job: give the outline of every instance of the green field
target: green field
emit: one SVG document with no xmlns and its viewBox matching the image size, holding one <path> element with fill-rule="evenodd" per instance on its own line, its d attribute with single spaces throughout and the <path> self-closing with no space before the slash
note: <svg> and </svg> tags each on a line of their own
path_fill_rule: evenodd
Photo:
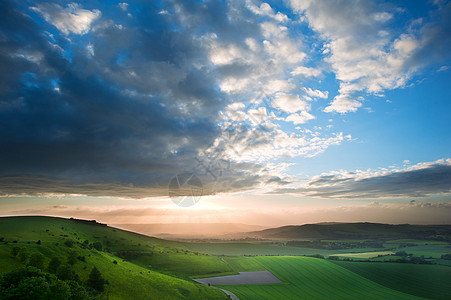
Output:
<svg viewBox="0 0 451 300">
<path fill-rule="evenodd" d="M 302 257 L 255 257 L 254 259 L 263 266 L 284 282 L 280 284 L 236 285 L 219 286 L 234 293 L 242 300 L 247 299 L 420 299 L 420 298 L 397 291 L 376 283 L 331 262 L 321 259 Z"/>
<path fill-rule="evenodd" d="M 400 263 L 382 263 L 360 262 L 348 262 L 338 261 L 334 263 L 373 281 L 383 285 L 403 292 L 420 296 L 432 299 L 450 299 L 451 291 L 451 268 L 446 266 L 426 265 L 420 265 Z"/>
</svg>

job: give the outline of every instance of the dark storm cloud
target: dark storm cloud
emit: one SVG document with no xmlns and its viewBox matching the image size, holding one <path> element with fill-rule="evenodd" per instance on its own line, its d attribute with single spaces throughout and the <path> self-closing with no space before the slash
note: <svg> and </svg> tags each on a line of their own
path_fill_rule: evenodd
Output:
<svg viewBox="0 0 451 300">
<path fill-rule="evenodd" d="M 225 39 L 243 41 L 237 32 L 248 33 L 258 30 L 239 12 L 232 23 L 225 14 L 229 7 L 220 0 L 206 3 L 175 1 L 166 2 L 140 1 L 128 6 L 126 12 L 118 6 L 93 2 L 75 5 L 31 3 L 0 1 L 0 116 L 0 194 L 72 193 L 99 196 L 143 197 L 167 194 L 168 181 L 177 173 L 196 170 L 196 157 L 202 149 L 207 148 L 220 133 L 217 126 L 218 112 L 228 104 L 216 81 L 216 72 L 208 58 L 208 49 L 198 37 L 207 32 L 206 24 L 212 25 L 207 31 L 213 31 Z M 244 169 L 238 163 L 219 180 L 205 177 L 205 186 L 216 185 L 215 192 L 245 189 L 266 181 L 269 175 L 251 175 L 261 166 L 253 165 Z M 90 22 L 75 19 L 70 16 L 71 10 L 81 10 L 95 15 Z M 277 183 L 281 178 L 272 178 Z"/>
<path fill-rule="evenodd" d="M 425 164 L 415 168 L 394 172 L 389 172 L 382 174 L 373 174 L 360 178 L 357 174 L 349 173 L 338 175 L 325 175 L 314 177 L 303 188 L 287 189 L 278 189 L 273 193 L 287 193 L 300 194 L 313 197 L 326 198 L 377 198 L 410 197 L 422 197 L 437 194 L 447 194 L 451 192 L 451 162 L 437 161 L 438 162 Z"/>
</svg>

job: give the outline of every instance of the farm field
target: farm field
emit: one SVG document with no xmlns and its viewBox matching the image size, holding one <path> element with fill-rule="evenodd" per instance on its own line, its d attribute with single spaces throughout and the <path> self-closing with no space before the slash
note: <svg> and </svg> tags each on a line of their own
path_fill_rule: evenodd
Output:
<svg viewBox="0 0 451 300">
<path fill-rule="evenodd" d="M 380 255 L 390 255 L 395 254 L 395 252 L 389 251 L 376 251 L 375 252 L 371 252 L 351 253 L 339 253 L 332 255 L 335 256 L 341 257 L 358 258 L 366 259 L 371 258 L 375 258 L 379 256 Z"/>
<path fill-rule="evenodd" d="M 305 257 L 255 257 L 253 258 L 282 281 L 284 283 L 276 284 L 240 285 L 230 285 L 218 286 L 232 292 L 242 299 L 327 299 L 335 298 L 336 299 L 422 299 L 417 297 L 383 286 L 333 263 L 321 259 Z"/>
<path fill-rule="evenodd" d="M 400 263 L 382 263 L 360 262 L 350 262 L 338 261 L 334 263 L 373 281 L 388 287 L 410 294 L 432 299 L 448 299 L 451 294 L 451 267 L 432 265 L 420 265 Z"/>
</svg>

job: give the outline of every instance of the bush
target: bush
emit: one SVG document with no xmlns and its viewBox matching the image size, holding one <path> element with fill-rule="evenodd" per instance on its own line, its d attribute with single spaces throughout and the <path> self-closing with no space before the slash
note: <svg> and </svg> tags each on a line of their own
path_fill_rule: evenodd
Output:
<svg viewBox="0 0 451 300">
<path fill-rule="evenodd" d="M 68 247 L 73 247 L 74 243 L 72 240 L 67 240 L 64 242 L 64 246 L 65 245 Z"/>
<path fill-rule="evenodd" d="M 11 254 L 15 257 L 17 256 L 20 250 L 20 248 L 18 247 L 13 247 L 11 250 Z"/>
<path fill-rule="evenodd" d="M 30 259 L 28 263 L 28 265 L 39 269 L 43 269 L 44 267 L 44 256 L 40 253 L 36 253 L 32 255 L 31 255 Z"/>
<path fill-rule="evenodd" d="M 19 256 L 19 260 L 23 263 L 26 263 L 28 259 L 29 255 L 27 249 L 25 248 L 21 248 L 23 249 L 20 249 L 18 256 Z"/>
<path fill-rule="evenodd" d="M 102 245 L 101 243 L 97 241 L 98 242 L 93 242 L 95 243 L 91 244 L 91 247 L 99 251 L 103 250 L 102 249 Z"/>
<path fill-rule="evenodd" d="M 94 267 L 91 272 L 88 279 L 87 283 L 88 287 L 92 288 L 97 291 L 101 293 L 104 289 L 105 281 L 98 269 L 95 267 Z"/>
<path fill-rule="evenodd" d="M 68 257 L 67 261 L 70 266 L 71 264 L 71 266 L 75 264 L 77 260 L 77 256 L 78 256 L 76 252 L 75 251 L 71 251 L 68 256 Z"/>
<path fill-rule="evenodd" d="M 79 278 L 77 274 L 67 265 L 60 265 L 57 270 L 56 275 L 58 279 L 63 280 L 68 280 L 79 281 Z"/>
<path fill-rule="evenodd" d="M 49 263 L 48 267 L 48 271 L 51 273 L 56 274 L 58 268 L 61 264 L 60 260 L 58 258 L 54 257 L 54 259 L 53 257 Z"/>
</svg>

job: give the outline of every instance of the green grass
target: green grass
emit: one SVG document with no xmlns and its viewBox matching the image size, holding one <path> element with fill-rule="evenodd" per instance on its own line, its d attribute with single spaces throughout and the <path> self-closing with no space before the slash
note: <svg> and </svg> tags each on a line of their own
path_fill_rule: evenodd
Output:
<svg viewBox="0 0 451 300">
<path fill-rule="evenodd" d="M 305 257 L 254 257 L 256 261 L 284 282 L 280 284 L 236 285 L 219 286 L 234 293 L 242 300 L 249 299 L 419 299 L 419 298 L 394 290 L 376 283 L 352 272 L 342 267 L 325 260 Z"/>
<path fill-rule="evenodd" d="M 3 274 L 24 266 L 17 258 L 12 257 L 11 250 L 14 247 L 26 248 L 30 254 L 38 252 L 46 256 L 45 264 L 46 266 L 52 257 L 58 257 L 61 261 L 66 262 L 70 251 L 75 251 L 77 255 L 86 257 L 86 262 L 78 260 L 73 267 L 82 281 L 86 281 L 91 270 L 95 266 L 99 269 L 102 275 L 109 283 L 103 295 L 109 299 L 165 299 L 227 299 L 226 295 L 221 291 L 193 282 L 186 274 L 185 278 L 169 272 L 162 273 L 135 263 L 121 259 L 115 255 L 118 250 L 130 250 L 139 258 L 144 254 L 149 254 L 163 261 L 175 261 L 174 256 L 179 252 L 184 251 L 185 260 L 180 261 L 178 265 L 187 269 L 195 263 L 201 263 L 200 257 L 187 250 L 181 245 L 177 243 L 144 236 L 104 226 L 77 223 L 66 219 L 42 217 L 12 217 L 10 218 L 0 218 L 0 237 L 4 237 L 4 242 L 0 242 L 0 273 Z M 90 243 L 98 241 L 102 244 L 104 248 L 109 248 L 109 252 L 83 248 L 80 243 L 88 239 Z M 204 265 L 211 266 L 210 260 L 216 260 L 218 264 L 230 270 L 227 264 L 218 258 L 204 256 L 202 260 Z M 70 248 L 63 243 L 69 239 L 75 244 Z M 41 239 L 41 246 L 35 243 Z M 205 266 L 204 270 L 213 270 Z"/>
<path fill-rule="evenodd" d="M 217 256 L 207 256 L 203 254 L 196 255 L 190 254 L 185 254 L 170 253 L 163 255 L 156 255 L 148 256 L 142 255 L 133 261 L 147 266 L 151 264 L 151 268 L 157 270 L 173 272 L 185 274 L 190 276 L 195 275 L 205 275 L 217 273 L 233 272 L 233 269 L 226 263 Z"/>
<path fill-rule="evenodd" d="M 223 259 L 234 271 L 239 272 L 258 271 L 262 271 L 266 270 L 263 266 L 254 259 L 250 257 L 224 257 Z"/>
<path fill-rule="evenodd" d="M 451 291 L 451 268 L 446 266 L 428 265 L 421 265 L 394 263 L 380 263 L 358 262 L 352 262 L 334 261 L 334 263 L 373 281 L 388 287 L 410 294 L 432 299 L 450 299 Z"/>
</svg>

